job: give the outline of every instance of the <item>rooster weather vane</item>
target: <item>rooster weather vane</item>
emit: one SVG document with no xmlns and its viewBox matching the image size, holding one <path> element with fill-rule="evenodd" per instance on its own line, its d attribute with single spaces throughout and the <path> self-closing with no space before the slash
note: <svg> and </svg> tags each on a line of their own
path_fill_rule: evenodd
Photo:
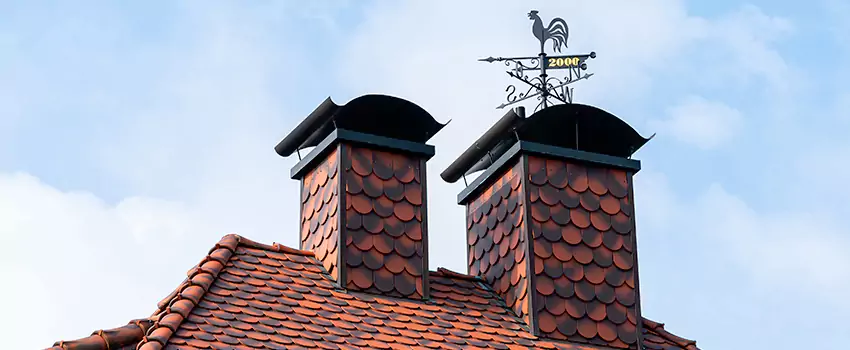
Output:
<svg viewBox="0 0 850 350">
<path fill-rule="evenodd" d="M 589 78 L 594 73 L 585 73 L 587 58 L 596 58 L 596 53 L 592 51 L 588 54 L 556 56 L 547 56 L 545 49 L 546 42 L 551 40 L 554 51 L 560 53 L 562 47 L 566 48 L 569 35 L 569 29 L 567 24 L 562 18 L 554 18 L 546 28 L 536 10 L 532 10 L 528 14 L 529 19 L 533 21 L 532 31 L 540 44 L 540 52 L 538 56 L 524 57 L 490 57 L 478 60 L 486 62 L 504 62 L 506 66 L 511 67 L 507 72 L 508 75 L 524 83 L 527 88 L 523 93 L 516 85 L 509 85 L 506 90 L 507 94 L 506 101 L 496 108 L 500 109 L 533 98 L 540 101 L 535 109 L 537 111 L 559 101 L 563 103 L 572 103 L 573 90 L 569 85 L 577 81 Z M 549 75 L 548 70 L 561 69 L 566 70 L 566 75 L 562 78 Z M 538 76 L 528 77 L 526 71 L 539 71 Z"/>
</svg>

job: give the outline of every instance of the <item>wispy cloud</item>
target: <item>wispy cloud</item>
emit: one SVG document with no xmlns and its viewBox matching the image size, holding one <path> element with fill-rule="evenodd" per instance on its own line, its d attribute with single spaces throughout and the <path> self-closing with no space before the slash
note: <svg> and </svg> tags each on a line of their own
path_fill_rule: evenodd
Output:
<svg viewBox="0 0 850 350">
<path fill-rule="evenodd" d="M 679 141 L 706 150 L 717 148 L 730 141 L 743 129 L 744 119 L 741 112 L 720 102 L 710 101 L 698 96 L 690 96 L 667 109 L 668 118 L 661 120 L 654 120 L 649 124 L 652 129 L 669 133 Z"/>
</svg>

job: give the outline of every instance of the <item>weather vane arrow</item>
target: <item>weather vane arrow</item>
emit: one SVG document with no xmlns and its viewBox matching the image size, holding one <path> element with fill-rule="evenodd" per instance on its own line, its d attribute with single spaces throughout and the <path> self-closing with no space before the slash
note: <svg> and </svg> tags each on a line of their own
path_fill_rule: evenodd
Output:
<svg viewBox="0 0 850 350">
<path fill-rule="evenodd" d="M 496 108 L 500 109 L 535 97 L 540 101 L 534 111 L 536 111 L 558 101 L 565 103 L 572 103 L 573 95 L 573 89 L 567 86 L 577 81 L 589 78 L 594 74 L 584 72 L 587 68 L 586 60 L 595 58 L 597 53 L 593 52 L 587 54 L 555 56 L 548 56 L 545 51 L 545 43 L 551 40 L 554 51 L 560 53 L 562 48 L 568 48 L 567 43 L 569 36 L 569 28 L 566 22 L 560 18 L 554 18 L 548 26 L 544 26 L 537 10 L 531 10 L 527 16 L 533 21 L 532 32 L 540 44 L 540 52 L 537 56 L 521 57 L 490 57 L 479 59 L 479 61 L 491 63 L 496 62 L 504 62 L 505 66 L 512 67 L 506 72 L 509 76 L 523 82 L 522 87 L 527 89 L 523 90 L 512 84 L 506 88 L 507 96 L 507 101 Z M 562 78 L 550 75 L 547 70 L 566 69 L 566 76 Z M 529 77 L 525 71 L 539 71 L 538 76 Z"/>
</svg>

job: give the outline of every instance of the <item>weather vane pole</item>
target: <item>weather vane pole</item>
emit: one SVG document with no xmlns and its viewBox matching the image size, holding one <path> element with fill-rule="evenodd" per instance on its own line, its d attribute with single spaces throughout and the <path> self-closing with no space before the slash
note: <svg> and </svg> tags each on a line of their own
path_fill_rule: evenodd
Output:
<svg viewBox="0 0 850 350">
<path fill-rule="evenodd" d="M 588 54 L 556 56 L 547 56 L 545 49 L 545 43 L 551 39 L 554 51 L 560 53 L 562 47 L 566 48 L 569 35 L 569 29 L 566 22 L 560 18 L 553 19 L 547 28 L 535 9 L 528 13 L 529 19 L 533 20 L 532 31 L 540 44 L 540 53 L 535 57 L 490 57 L 478 60 L 488 62 L 505 62 L 505 66 L 512 67 L 506 73 L 528 86 L 524 93 L 513 84 L 507 87 L 507 101 L 496 108 L 500 109 L 535 97 L 540 101 L 535 109 L 537 111 L 559 101 L 563 103 L 572 103 L 573 90 L 568 86 L 577 81 L 589 78 L 594 73 L 583 73 L 587 68 L 586 62 L 588 58 L 592 59 L 596 57 L 596 53 L 592 51 Z M 561 78 L 549 75 L 547 70 L 564 69 L 568 72 L 565 77 Z M 529 77 L 525 71 L 540 71 L 537 77 Z"/>
</svg>

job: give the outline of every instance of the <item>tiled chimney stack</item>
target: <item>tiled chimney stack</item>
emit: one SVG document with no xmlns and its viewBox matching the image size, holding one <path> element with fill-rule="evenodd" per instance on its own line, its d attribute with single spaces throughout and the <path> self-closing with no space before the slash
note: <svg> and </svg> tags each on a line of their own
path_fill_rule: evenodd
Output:
<svg viewBox="0 0 850 350">
<path fill-rule="evenodd" d="M 328 99 L 290 133 L 276 148 L 277 153 L 285 157 L 304 148 L 315 147 L 292 168 L 292 178 L 301 180 L 300 206 L 301 210 L 300 231 L 301 249 L 312 250 L 341 287 L 370 293 L 409 298 L 427 298 L 428 282 L 426 200 L 426 161 L 434 155 L 434 147 L 424 143 L 444 126 L 415 104 L 398 98 L 379 95 L 365 95 L 339 107 Z"/>
<path fill-rule="evenodd" d="M 441 175 L 446 181 L 455 182 L 462 176 L 484 170 L 458 197 L 458 202 L 467 208 L 468 273 L 484 277 L 535 333 L 542 337 L 619 348 L 638 349 L 641 323 L 633 211 L 632 175 L 640 169 L 639 161 L 629 159 L 632 153 L 648 141 L 617 117 L 594 107 L 576 104 L 568 104 L 546 108 L 527 118 L 511 110 Z"/>
</svg>

